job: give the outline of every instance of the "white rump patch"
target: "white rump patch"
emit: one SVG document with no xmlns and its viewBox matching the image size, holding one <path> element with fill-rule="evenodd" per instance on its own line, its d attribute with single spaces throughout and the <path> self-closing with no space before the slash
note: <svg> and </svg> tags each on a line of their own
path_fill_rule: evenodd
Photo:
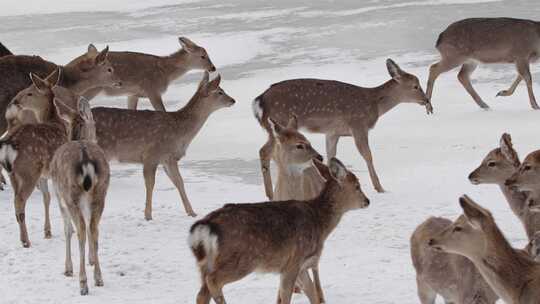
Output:
<svg viewBox="0 0 540 304">
<path fill-rule="evenodd" d="M 4 163 L 8 163 L 12 166 L 17 156 L 18 152 L 14 149 L 12 145 L 8 144 L 5 144 L 1 146 L 0 151 L 0 161 Z"/>
<path fill-rule="evenodd" d="M 261 103 L 261 101 L 260 97 L 259 97 L 255 99 L 252 104 L 252 110 L 255 117 L 260 121 L 262 121 L 263 111 L 263 109 L 260 103 Z"/>
<path fill-rule="evenodd" d="M 213 266 L 213 262 L 218 252 L 218 240 L 217 235 L 212 234 L 209 227 L 206 225 L 198 225 L 189 236 L 188 239 L 189 246 L 192 248 L 195 248 L 202 244 L 206 254 L 206 258 L 199 263 L 207 263 L 208 270 L 212 270 Z"/>
<path fill-rule="evenodd" d="M 85 178 L 83 177 L 89 176 L 93 184 L 96 178 L 96 174 L 94 165 L 91 163 L 87 163 L 82 166 L 82 171 L 83 179 Z"/>
</svg>

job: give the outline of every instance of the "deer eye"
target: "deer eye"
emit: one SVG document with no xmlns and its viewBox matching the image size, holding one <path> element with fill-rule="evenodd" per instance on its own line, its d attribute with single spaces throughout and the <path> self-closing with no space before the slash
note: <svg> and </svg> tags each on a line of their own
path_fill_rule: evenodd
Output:
<svg viewBox="0 0 540 304">
<path fill-rule="evenodd" d="M 525 165 L 523 169 L 525 171 L 527 171 L 531 169 L 531 166 L 529 165 Z"/>
<path fill-rule="evenodd" d="M 201 56 L 202 59 L 206 59 L 207 57 L 204 55 Z"/>
<path fill-rule="evenodd" d="M 33 93 L 28 93 L 27 96 L 31 97 L 32 95 L 33 97 Z"/>
<path fill-rule="evenodd" d="M 458 226 L 454 228 L 453 231 L 454 232 L 458 232 L 462 231 L 462 228 Z"/>
<path fill-rule="evenodd" d="M 357 191 L 361 191 L 361 187 L 358 183 L 355 188 Z"/>
<path fill-rule="evenodd" d="M 297 144 L 296 147 L 298 149 L 305 149 L 305 146 L 302 144 Z"/>
<path fill-rule="evenodd" d="M 492 167 L 496 166 L 496 163 L 493 161 L 489 161 L 491 162 L 488 162 L 487 166 L 488 164 L 488 167 Z"/>
<path fill-rule="evenodd" d="M 415 90 L 419 90 L 419 87 L 420 86 L 416 85 L 413 87 Z"/>
</svg>

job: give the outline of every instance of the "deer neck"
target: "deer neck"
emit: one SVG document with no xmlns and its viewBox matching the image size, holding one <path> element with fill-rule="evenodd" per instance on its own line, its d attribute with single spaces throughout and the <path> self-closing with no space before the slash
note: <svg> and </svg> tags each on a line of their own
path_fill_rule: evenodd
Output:
<svg viewBox="0 0 540 304">
<path fill-rule="evenodd" d="M 394 80 L 392 79 L 378 87 L 372 89 L 374 92 L 375 97 L 374 100 L 376 100 L 377 104 L 378 113 L 379 117 L 383 115 L 392 109 L 400 103 L 400 99 L 396 91 L 396 87 L 399 84 Z"/>
<path fill-rule="evenodd" d="M 469 257 L 489 284 L 506 303 L 518 303 L 518 300 L 524 288 L 529 283 L 530 273 L 534 268 L 535 263 L 524 254 L 521 254 L 513 248 L 512 248 L 499 229 L 495 224 L 491 224 L 486 230 L 487 234 L 485 247 L 482 255 Z"/>
<path fill-rule="evenodd" d="M 188 52 L 182 49 L 168 56 L 162 57 L 161 63 L 161 67 L 165 73 L 167 78 L 170 82 L 182 76 L 190 70 L 188 59 Z"/>
<path fill-rule="evenodd" d="M 320 221 L 320 226 L 323 232 L 323 239 L 324 241 L 337 226 L 346 211 L 342 208 L 340 208 L 341 192 L 342 191 L 336 181 L 327 181 L 324 186 L 323 190 L 321 192 L 312 202 L 314 210 Z"/>
<path fill-rule="evenodd" d="M 62 74 L 60 82 L 60 85 L 70 90 L 79 95 L 81 95 L 88 90 L 94 88 L 99 87 L 96 85 L 92 85 L 90 81 L 81 77 L 81 72 L 77 68 L 67 65 L 62 67 Z"/>
<path fill-rule="evenodd" d="M 217 110 L 217 108 L 209 106 L 207 101 L 198 91 L 184 107 L 177 111 L 172 113 L 176 118 L 176 122 L 183 131 L 182 133 L 191 140 L 199 131 L 205 123 L 210 115 Z"/>
<path fill-rule="evenodd" d="M 503 183 L 499 184 L 501 191 L 505 197 L 512 211 L 518 218 L 522 219 L 524 215 L 524 208 L 526 204 L 527 197 L 525 193 L 518 191 L 514 190 L 507 186 Z"/>
<path fill-rule="evenodd" d="M 308 164 L 304 166 L 300 165 L 295 165 L 285 164 L 278 156 L 276 160 L 278 171 L 277 180 L 275 189 L 274 200 L 302 200 L 306 199 L 304 195 L 304 170 L 310 165 Z"/>
</svg>

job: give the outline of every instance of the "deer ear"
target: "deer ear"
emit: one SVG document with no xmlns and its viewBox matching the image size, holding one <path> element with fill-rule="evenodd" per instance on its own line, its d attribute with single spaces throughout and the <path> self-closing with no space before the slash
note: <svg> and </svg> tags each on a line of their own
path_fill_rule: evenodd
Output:
<svg viewBox="0 0 540 304">
<path fill-rule="evenodd" d="M 342 163 L 336 158 L 334 157 L 330 160 L 329 165 L 329 169 L 332 176 L 340 183 L 344 181 L 348 173 L 348 171 Z"/>
<path fill-rule="evenodd" d="M 95 59 L 95 63 L 96 65 L 100 65 L 104 63 L 107 58 L 109 50 L 109 48 L 107 45 L 106 48 L 99 53 L 96 57 Z"/>
<path fill-rule="evenodd" d="M 217 74 L 217 75 L 213 80 L 208 83 L 208 87 L 209 91 L 213 91 L 218 89 L 220 84 L 221 78 L 220 74 Z"/>
<path fill-rule="evenodd" d="M 196 50 L 197 45 L 189 39 L 185 37 L 179 37 L 178 39 L 180 44 L 184 50 L 189 51 L 187 52 L 192 52 Z"/>
<path fill-rule="evenodd" d="M 209 74 L 206 70 L 203 75 L 203 77 L 200 82 L 199 85 L 198 89 L 200 90 L 205 89 L 207 88 L 209 80 Z"/>
<path fill-rule="evenodd" d="M 98 52 L 97 48 L 92 44 L 89 44 L 87 53 L 91 55 L 96 55 Z"/>
<path fill-rule="evenodd" d="M 59 67 L 56 69 L 50 74 L 46 77 L 45 81 L 47 81 L 51 86 L 52 87 L 56 87 L 60 81 L 61 75 L 61 68 Z"/>
<path fill-rule="evenodd" d="M 387 68 L 388 71 L 391 77 L 398 82 L 400 82 L 402 78 L 403 73 L 404 73 L 400 68 L 393 60 L 389 58 L 386 62 Z"/>
<path fill-rule="evenodd" d="M 312 161 L 318 172 L 322 178 L 328 181 L 329 180 L 334 179 L 334 178 L 331 174 L 329 168 L 322 162 L 316 159 L 313 159 Z"/>
<path fill-rule="evenodd" d="M 459 200 L 460 205 L 464 212 L 464 214 L 468 221 L 477 229 L 481 229 L 486 222 L 491 218 L 491 214 L 487 210 L 483 208 L 466 195 L 463 195 Z"/>
<path fill-rule="evenodd" d="M 512 143 L 511 137 L 509 133 L 505 133 L 501 136 L 500 143 L 500 148 L 501 152 L 505 158 L 511 162 L 515 167 L 519 167 L 520 166 L 520 162 L 519 157 L 517 153 L 514 149 Z"/>
<path fill-rule="evenodd" d="M 93 117 L 90 105 L 88 100 L 84 97 L 80 96 L 78 101 L 78 105 L 79 115 L 86 121 L 93 121 Z"/>
<path fill-rule="evenodd" d="M 292 114 L 288 122 L 287 127 L 287 128 L 292 129 L 298 129 L 297 115 Z"/>
<path fill-rule="evenodd" d="M 35 74 L 34 73 L 30 73 L 30 77 L 33 84 L 41 93 L 46 93 L 50 88 L 50 84 L 45 80 L 44 80 Z"/>
<path fill-rule="evenodd" d="M 276 138 L 282 133 L 285 128 L 273 119 L 269 117 L 268 121 L 273 134 Z"/>
</svg>

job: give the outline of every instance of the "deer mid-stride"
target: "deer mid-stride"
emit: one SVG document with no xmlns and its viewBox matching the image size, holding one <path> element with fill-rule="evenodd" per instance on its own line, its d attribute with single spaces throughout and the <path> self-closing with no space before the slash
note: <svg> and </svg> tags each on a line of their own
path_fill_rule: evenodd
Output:
<svg viewBox="0 0 540 304">
<path fill-rule="evenodd" d="M 385 192 L 377 175 L 368 141 L 368 131 L 373 128 L 380 117 L 400 103 L 415 103 L 428 106 L 428 100 L 421 87 L 417 77 L 403 71 L 393 60 L 387 59 L 387 68 L 392 79 L 377 87 L 371 88 L 365 88 L 337 81 L 310 79 L 301 79 L 289 80 L 274 84 L 262 94 L 255 99 L 252 106 L 255 117 L 268 134 L 268 140 L 260 150 L 260 158 L 266 194 L 269 199 L 273 198 L 270 170 L 270 162 L 274 141 L 268 119 L 270 118 L 285 126 L 291 115 L 296 115 L 298 122 L 298 126 L 314 133 L 321 133 L 326 135 L 326 152 L 329 160 L 336 155 L 338 139 L 343 136 L 352 136 L 358 150 L 366 162 L 371 180 L 375 189 L 379 192 Z"/>
<path fill-rule="evenodd" d="M 441 60 L 430 67 L 426 93 L 429 100 L 431 100 L 435 80 L 441 74 L 461 66 L 458 76 L 459 81 L 478 106 L 484 109 L 490 109 L 487 105 L 473 88 L 470 77 L 480 63 L 511 63 L 515 65 L 518 74 L 515 80 L 508 89 L 500 91 L 496 96 L 511 96 L 522 80 L 526 83 L 530 104 L 533 109 L 540 109 L 536 101 L 533 91 L 533 84 L 529 65 L 540 57 L 540 23 L 535 21 L 510 18 L 469 18 L 453 23 L 439 35 L 436 46 L 441 56 Z"/>
</svg>

